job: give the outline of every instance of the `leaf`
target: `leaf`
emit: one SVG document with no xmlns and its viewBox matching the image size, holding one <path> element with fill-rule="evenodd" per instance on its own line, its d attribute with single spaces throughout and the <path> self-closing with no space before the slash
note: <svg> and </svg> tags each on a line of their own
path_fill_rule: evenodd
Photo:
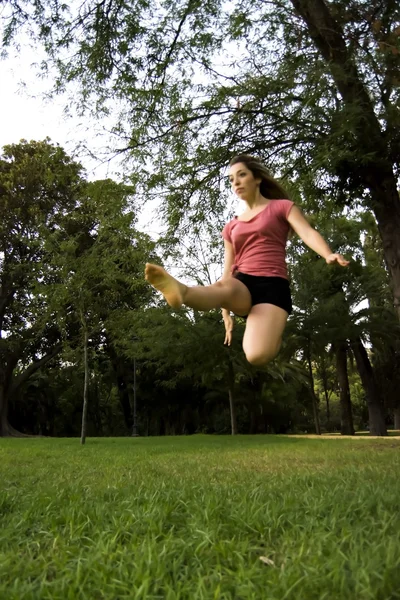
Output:
<svg viewBox="0 0 400 600">
<path fill-rule="evenodd" d="M 269 558 L 264 556 L 259 556 L 260 560 L 265 564 L 269 566 L 271 566 L 275 567 L 275 564 L 273 560 Z"/>
</svg>

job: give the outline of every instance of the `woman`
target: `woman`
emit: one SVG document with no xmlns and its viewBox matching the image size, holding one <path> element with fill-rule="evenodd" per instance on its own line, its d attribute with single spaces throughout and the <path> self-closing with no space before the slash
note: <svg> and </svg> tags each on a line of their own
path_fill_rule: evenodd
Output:
<svg viewBox="0 0 400 600">
<path fill-rule="evenodd" d="M 197 310 L 206 310 L 221 308 L 226 331 L 224 344 L 231 345 L 233 322 L 230 312 L 246 317 L 246 327 L 243 342 L 243 347 L 247 360 L 254 365 L 265 365 L 275 357 L 280 349 L 283 331 L 292 308 L 290 289 L 287 275 L 285 246 L 290 229 L 294 230 L 307 246 L 323 257 L 328 264 L 337 263 L 344 267 L 350 263 L 340 254 L 333 253 L 319 233 L 311 227 L 298 208 L 288 199 L 285 191 L 258 159 L 249 155 L 243 154 L 235 157 L 230 163 L 229 179 L 232 189 L 247 206 L 243 213 L 226 224 L 222 232 L 225 248 L 224 272 L 221 280 L 212 285 L 189 287 L 176 280 L 158 265 L 146 264 L 145 276 L 147 281 L 163 294 L 168 304 L 175 309 L 183 304 Z"/>
</svg>

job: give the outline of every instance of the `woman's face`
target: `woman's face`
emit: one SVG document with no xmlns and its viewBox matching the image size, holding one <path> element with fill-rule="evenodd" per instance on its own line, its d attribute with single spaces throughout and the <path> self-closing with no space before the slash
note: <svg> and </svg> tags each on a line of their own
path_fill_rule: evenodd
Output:
<svg viewBox="0 0 400 600">
<path fill-rule="evenodd" d="M 246 166 L 244 163 L 237 163 L 230 167 L 229 174 L 229 180 L 231 184 L 232 190 L 239 198 L 246 201 L 255 197 L 262 179 L 256 179 L 251 171 Z"/>
</svg>

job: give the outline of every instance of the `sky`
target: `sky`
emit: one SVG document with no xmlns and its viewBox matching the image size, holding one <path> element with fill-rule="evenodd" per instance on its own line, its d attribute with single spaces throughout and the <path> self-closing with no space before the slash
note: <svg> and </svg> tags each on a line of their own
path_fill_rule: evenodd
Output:
<svg viewBox="0 0 400 600">
<path fill-rule="evenodd" d="M 77 116 L 66 116 L 64 110 L 69 101 L 67 96 L 59 96 L 50 101 L 44 96 L 51 88 L 51 80 L 38 78 L 38 69 L 31 64 L 40 59 L 29 47 L 23 47 L 18 55 L 10 53 L 9 57 L 0 61 L 0 79 L 1 83 L 0 104 L 1 125 L 0 130 L 0 150 L 4 145 L 18 143 L 22 139 L 39 141 L 49 137 L 52 143 L 58 143 L 73 158 L 82 164 L 85 169 L 89 180 L 101 179 L 110 177 L 117 181 L 121 180 L 120 174 L 122 169 L 117 158 L 109 162 L 100 157 L 97 161 L 80 147 L 85 143 L 95 154 L 107 146 L 108 137 L 103 128 L 104 123 L 85 115 L 84 119 Z M 147 232 L 154 239 L 158 238 L 162 226 L 157 222 L 155 206 L 146 206 L 139 219 L 139 229 Z"/>
<path fill-rule="evenodd" d="M 21 139 L 32 140 L 41 140 L 49 136 L 52 142 L 57 142 L 72 156 L 77 158 L 87 170 L 88 179 L 97 179 L 109 176 L 115 176 L 120 165 L 115 161 L 112 165 L 93 160 L 82 152 L 76 156 L 76 148 L 83 140 L 87 140 L 89 123 L 92 140 L 91 149 L 95 150 L 100 132 L 99 124 L 85 117 L 84 120 L 77 117 L 68 117 L 63 113 L 68 100 L 66 96 L 61 96 L 51 100 L 45 99 L 44 95 L 51 87 L 51 80 L 42 79 L 38 78 L 37 69 L 31 65 L 36 58 L 29 48 L 23 48 L 19 55 L 11 55 L 5 59 L 0 61 L 0 79 L 1 83 L 0 104 L 1 115 L 0 142 L 1 149 L 5 144 L 18 143 Z"/>
<path fill-rule="evenodd" d="M 58 143 L 72 157 L 82 164 L 85 169 L 89 180 L 101 179 L 109 177 L 117 181 L 122 179 L 118 174 L 123 170 L 117 159 L 107 163 L 102 159 L 96 160 L 81 148 L 82 141 L 95 153 L 107 146 L 108 137 L 103 128 L 104 123 L 86 116 L 83 120 L 77 116 L 66 116 L 63 111 L 68 103 L 68 96 L 59 96 L 50 101 L 44 97 L 51 88 L 51 80 L 38 78 L 38 69 L 31 64 L 41 59 L 30 48 L 23 47 L 18 55 L 10 53 L 9 57 L 0 61 L 0 79 L 1 83 L 0 102 L 1 123 L 0 130 L 0 151 L 4 145 L 18 143 L 22 139 L 39 141 L 49 137 L 52 143 Z M 157 218 L 157 206 L 154 202 L 144 207 L 139 218 L 138 229 L 147 232 L 155 241 L 159 237 L 163 226 Z M 170 271 L 176 276 L 180 275 L 181 270 L 180 266 L 167 263 Z M 181 280 L 188 284 L 195 283 L 184 276 Z M 219 265 L 216 269 L 216 278 L 219 278 L 221 269 Z"/>
</svg>

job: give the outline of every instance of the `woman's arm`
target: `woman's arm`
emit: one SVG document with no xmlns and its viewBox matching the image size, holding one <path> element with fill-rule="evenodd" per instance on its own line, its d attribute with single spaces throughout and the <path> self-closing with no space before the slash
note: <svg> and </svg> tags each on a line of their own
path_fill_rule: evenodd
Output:
<svg viewBox="0 0 400 600">
<path fill-rule="evenodd" d="M 231 243 L 224 239 L 224 247 L 225 251 L 224 256 L 224 269 L 223 274 L 221 279 L 225 279 L 231 276 L 231 270 L 234 263 L 234 259 L 235 257 L 233 245 Z"/>
<path fill-rule="evenodd" d="M 341 255 L 333 252 L 320 234 L 310 225 L 297 206 L 293 206 L 289 213 L 287 220 L 293 229 L 305 243 L 309 247 L 325 259 L 328 264 L 336 262 L 342 266 L 346 266 L 350 263 Z"/>
<path fill-rule="evenodd" d="M 221 279 L 223 280 L 231 277 L 231 271 L 234 261 L 234 250 L 232 244 L 226 240 L 224 240 L 225 253 L 224 258 L 224 269 L 223 274 Z M 230 316 L 230 312 L 226 309 L 222 309 L 222 315 L 225 327 L 225 337 L 224 344 L 230 346 L 232 339 L 232 334 L 234 323 L 234 319 Z"/>
</svg>

